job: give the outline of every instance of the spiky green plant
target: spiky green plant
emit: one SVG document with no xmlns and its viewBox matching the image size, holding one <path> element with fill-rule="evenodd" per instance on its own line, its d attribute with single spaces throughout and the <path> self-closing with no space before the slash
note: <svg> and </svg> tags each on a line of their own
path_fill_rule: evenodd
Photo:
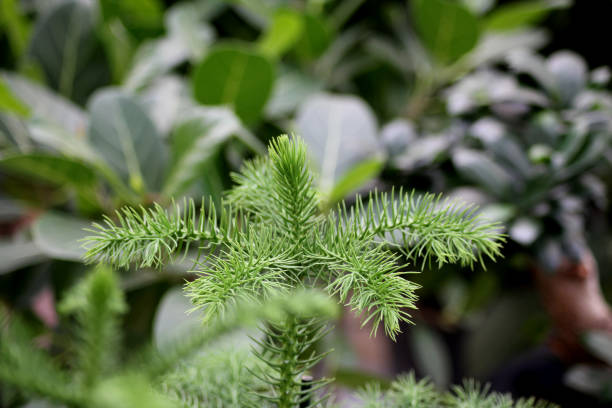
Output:
<svg viewBox="0 0 612 408">
<path fill-rule="evenodd" d="M 292 289 L 310 286 L 321 287 L 332 297 L 365 316 L 363 324 L 371 324 L 374 333 L 381 324 L 392 339 L 396 337 L 402 321 L 410 321 L 409 311 L 415 307 L 417 285 L 406 279 L 406 260 L 427 262 L 434 260 L 439 264 L 454 262 L 468 267 L 499 255 L 503 239 L 499 225 L 480 220 L 473 207 L 447 201 L 429 194 L 417 196 L 414 192 L 371 193 L 365 198 L 357 197 L 356 205 L 350 208 L 344 204 L 327 214 L 322 213 L 304 143 L 297 137 L 280 136 L 269 145 L 269 157 L 256 159 L 246 164 L 242 172 L 233 176 L 236 186 L 228 193 L 223 210 L 217 211 L 211 202 L 197 211 L 193 202 L 168 212 L 157 206 L 151 209 L 124 209 L 117 214 L 116 221 L 106 217 L 105 223 L 96 225 L 87 241 L 89 262 L 101 261 L 122 267 L 132 263 L 144 267 L 160 267 L 175 254 L 195 245 L 207 253 L 196 265 L 197 279 L 187 284 L 186 290 L 195 306 L 202 309 L 206 320 L 226 315 L 237 302 L 261 300 Z M 262 399 L 280 407 L 314 406 L 318 401 L 313 392 L 328 382 L 323 378 L 304 385 L 301 378 L 324 356 L 308 350 L 320 335 L 322 324 L 318 319 L 305 320 L 289 316 L 282 321 L 264 327 L 264 337 L 257 354 L 271 370 L 260 378 L 271 386 Z"/>
<path fill-rule="evenodd" d="M 467 380 L 460 386 L 453 386 L 450 391 L 443 393 L 437 390 L 433 384 L 427 379 L 417 380 L 412 372 L 400 377 L 392 383 L 388 390 L 383 392 L 378 384 L 370 384 L 358 393 L 362 408 L 503 408 L 554 408 L 558 406 L 544 401 L 532 398 L 515 400 L 509 395 L 489 391 L 489 387 L 472 380 Z"/>
<path fill-rule="evenodd" d="M 248 347 L 233 346 L 231 354 L 225 344 L 238 329 L 255 327 L 262 322 L 273 324 L 292 318 L 303 320 L 328 318 L 336 316 L 337 306 L 321 291 L 303 290 L 276 295 L 263 302 L 239 302 L 236 308 L 222 320 L 214 319 L 206 327 L 191 333 L 185 333 L 159 350 L 151 347 L 139 352 L 131 351 L 132 359 L 121 365 L 119 318 L 125 310 L 124 296 L 115 273 L 108 266 L 99 266 L 64 296 L 60 308 L 68 317 L 69 344 L 55 344 L 67 352 L 51 356 L 35 344 L 35 338 L 25 324 L 0 306 L 0 386 L 10 386 L 24 396 L 40 397 L 72 407 L 86 408 L 166 408 L 180 406 L 257 407 L 257 395 L 244 395 L 248 391 L 268 392 L 269 386 L 257 377 L 268 375 L 266 365 L 250 353 Z"/>
</svg>

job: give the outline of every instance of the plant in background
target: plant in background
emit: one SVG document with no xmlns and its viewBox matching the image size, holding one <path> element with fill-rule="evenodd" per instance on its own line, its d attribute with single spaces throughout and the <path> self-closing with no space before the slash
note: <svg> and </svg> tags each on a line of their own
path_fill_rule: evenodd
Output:
<svg viewBox="0 0 612 408">
<path fill-rule="evenodd" d="M 194 332 L 186 331 L 157 349 L 150 347 L 140 351 L 122 350 L 120 326 L 121 315 L 126 312 L 126 303 L 116 275 L 108 266 L 99 266 L 66 293 L 59 307 L 66 318 L 67 333 L 44 337 L 44 343 L 51 352 L 46 353 L 29 325 L 3 308 L 0 312 L 0 382 L 7 386 L 3 388 L 3 405 L 11 403 L 7 399 L 11 394 L 16 402 L 20 396 L 41 398 L 68 406 L 109 408 L 168 407 L 180 405 L 239 407 L 255 406 L 253 391 L 266 391 L 266 385 L 254 374 L 265 372 L 266 368 L 249 353 L 246 344 L 231 340 L 244 333 L 238 329 L 252 327 L 263 322 L 273 323 L 289 318 L 309 319 L 315 317 L 321 321 L 336 316 L 337 306 L 322 293 L 315 291 L 295 291 L 256 302 L 239 302 L 233 313 L 225 315 L 223 320 L 215 319 Z"/>
<path fill-rule="evenodd" d="M 467 266 L 498 256 L 503 239 L 497 224 L 484 221 L 474 216 L 474 208 L 430 195 L 417 196 L 413 193 L 371 193 L 366 200 L 358 197 L 355 206 L 350 209 L 343 205 L 329 214 L 322 214 L 319 209 L 320 203 L 308 165 L 305 145 L 299 139 L 282 136 L 270 143 L 269 158 L 255 160 L 245 165 L 242 173 L 234 176 L 237 185 L 228 193 L 226 207 L 216 215 L 213 205 L 197 214 L 194 204 L 168 212 L 159 207 L 149 210 L 125 209 L 118 213 L 116 222 L 107 217 L 105 224 L 96 224 L 95 234 L 88 238 L 88 259 L 124 266 L 131 262 L 141 266 L 160 266 L 176 253 L 196 245 L 208 254 L 198 262 L 196 269 L 200 276 L 185 287 L 194 305 L 202 310 L 206 320 L 225 315 L 240 300 L 262 300 L 297 287 L 320 286 L 329 294 L 364 316 L 363 325 L 370 323 L 374 334 L 381 324 L 392 339 L 399 331 L 399 323 L 410 319 L 409 310 L 414 308 L 416 286 L 406 279 L 405 267 L 397 250 L 411 260 L 434 261 L 439 264 L 456 263 Z M 288 319 L 263 327 L 264 336 L 256 355 L 267 365 L 270 374 L 260 376 L 273 389 L 263 398 L 280 407 L 294 407 L 309 399 L 313 406 L 317 400 L 314 391 L 328 383 L 325 379 L 311 381 L 306 388 L 301 378 L 325 356 L 311 351 L 315 341 L 326 333 L 319 319 Z"/>
<path fill-rule="evenodd" d="M 557 334 L 553 338 L 555 351 L 569 361 L 580 359 L 584 352 L 579 339 L 583 332 L 595 329 L 609 330 L 612 326 L 612 316 L 599 288 L 597 266 L 590 253 L 587 226 L 591 215 L 607 207 L 605 170 L 608 166 L 612 129 L 610 118 L 611 96 L 605 85 L 609 82 L 609 69 L 601 68 L 590 71 L 582 58 L 568 51 L 557 52 L 546 58 L 525 50 L 514 50 L 504 58 L 505 65 L 485 66 L 457 81 L 445 91 L 446 111 L 442 114 L 433 112 L 418 122 L 397 120 L 387 135 L 393 153 L 386 176 L 389 183 L 413 182 L 417 178 L 423 187 L 437 189 L 478 202 L 485 214 L 508 224 L 508 235 L 513 245 L 507 250 L 510 262 L 495 267 L 532 269 Z M 448 288 L 437 293 L 448 321 L 459 322 L 470 310 L 479 285 L 468 285 L 464 276 L 449 273 L 447 282 L 440 286 Z M 505 277 L 498 275 L 490 286 Z M 494 291 L 489 291 L 490 300 L 494 298 Z M 455 296 L 449 296 L 453 284 Z"/>
<path fill-rule="evenodd" d="M 490 392 L 487 385 L 483 386 L 472 380 L 465 380 L 461 386 L 454 386 L 447 393 L 442 393 L 427 379 L 417 380 L 412 372 L 399 377 L 393 382 L 388 390 L 383 392 L 377 385 L 368 386 L 358 394 L 363 408 L 440 408 L 444 407 L 487 408 L 556 408 L 556 405 L 532 398 L 513 400 L 510 395 Z"/>
<path fill-rule="evenodd" d="M 3 388 L 3 405 L 18 401 L 20 396 L 39 398 L 33 403 L 45 406 L 58 406 L 111 408 L 168 407 L 232 407 L 331 406 L 314 403 L 310 394 L 315 389 L 309 381 L 309 391 L 299 403 L 284 405 L 269 397 L 279 390 L 268 380 L 278 375 L 277 369 L 267 364 L 271 357 L 249 352 L 249 343 L 240 339 L 246 334 L 240 329 L 266 323 L 269 328 L 284 327 L 288 320 L 310 321 L 314 319 L 320 322 L 336 316 L 338 309 L 335 301 L 320 291 L 302 289 L 272 296 L 265 300 L 238 301 L 233 310 L 192 332 L 183 332 L 157 349 L 149 348 L 139 352 L 130 351 L 127 363 L 121 364 L 119 321 L 126 305 L 115 274 L 108 266 L 98 266 L 63 298 L 61 307 L 67 318 L 68 334 L 51 338 L 53 348 L 63 352 L 49 354 L 44 352 L 28 325 L 0 308 L 0 382 L 10 387 Z M 470 381 L 442 395 L 427 379 L 417 381 L 412 373 L 401 377 L 392 383 L 388 391 L 382 392 L 378 385 L 371 384 L 358 394 L 361 406 L 393 408 L 489 407 L 502 408 L 545 408 L 554 406 L 533 399 L 513 401 L 510 396 L 489 393 L 487 388 Z M 283 336 L 277 332 L 280 345 L 284 344 Z M 268 352 L 279 352 L 267 345 Z M 297 354 L 282 356 L 296 359 Z"/>
<path fill-rule="evenodd" d="M 228 184 L 227 169 L 237 169 L 242 157 L 264 150 L 253 134 L 266 141 L 269 134 L 294 131 L 303 137 L 315 166 L 320 211 L 324 213 L 349 194 L 369 183 L 404 184 L 426 190 L 454 186 L 457 172 L 444 173 L 456 160 L 442 161 L 445 149 L 453 150 L 458 132 L 468 149 L 481 150 L 480 142 L 464 134 L 465 126 L 446 127 L 456 113 L 438 115 L 445 108 L 439 97 L 446 86 L 488 62 L 499 62 L 512 48 L 536 49 L 546 42 L 546 35 L 532 24 L 568 2 L 551 0 L 515 2 L 495 8 L 495 1 L 416 0 L 404 5 L 360 1 L 311 1 L 294 6 L 271 2 L 215 2 L 181 1 L 164 10 L 159 0 L 35 1 L 3 0 L 0 9 L 0 41 L 7 39 L 10 46 L 2 50 L 4 68 L 17 72 L 0 72 L 0 220 L 4 239 L 0 243 L 0 275 L 26 267 L 25 273 L 2 276 L 8 283 L 41 282 L 59 293 L 71 275 L 67 269 L 84 272 L 78 240 L 91 219 L 125 205 L 152 207 L 156 201 L 167 207 L 171 197 L 211 195 L 218 210 L 222 191 Z M 477 284 L 454 292 L 438 281 L 432 287 L 446 302 L 445 313 L 457 320 L 471 304 L 478 304 L 478 291 L 497 278 L 479 280 L 485 273 L 480 271 Z M 155 263 L 162 263 L 166 273 L 154 274 L 135 268 L 120 278 L 128 289 L 171 279 L 170 271 L 186 268 L 168 264 L 163 248 Z M 525 217 L 513 210 L 518 227 L 509 231 L 546 230 L 548 220 L 539 227 L 538 215 Z M 386 178 L 398 168 L 403 174 L 418 171 L 443 184 L 424 185 L 402 177 Z M 170 236 L 152 243 L 149 249 L 195 238 Z M 464 35 L 446 37 L 436 28 L 449 26 Z M 25 290 L 6 292 L 6 298 L 15 303 Z M 486 110 L 483 106 L 462 116 L 466 121 Z M 587 191 L 596 192 L 598 185 L 587 181 Z M 419 252 L 418 242 L 411 242 L 411 254 Z M 220 246 L 237 257 L 241 250 Z M 443 171 L 427 164 L 445 162 Z M 245 72 L 234 84 L 233 72 Z M 571 213 L 572 203 L 564 200 L 564 208 Z M 404 121 L 405 117 L 424 119 L 414 123 Z M 394 116 L 404 118 L 380 127 Z M 59 51 L 52 55 L 44 51 L 56 46 Z M 335 95 L 316 93 L 330 89 Z M 128 253 L 123 264 L 132 263 Z M 133 147 L 149 146 L 146 152 Z M 231 265 L 214 264 L 223 270 Z M 69 264 L 48 259 L 78 262 Z M 41 289 L 29 287 L 27 293 Z M 112 83 L 118 88 L 103 88 Z"/>
</svg>

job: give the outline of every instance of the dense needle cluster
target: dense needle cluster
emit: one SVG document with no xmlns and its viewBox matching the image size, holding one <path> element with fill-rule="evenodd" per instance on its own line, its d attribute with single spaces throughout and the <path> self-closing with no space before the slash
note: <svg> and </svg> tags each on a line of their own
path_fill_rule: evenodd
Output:
<svg viewBox="0 0 612 408">
<path fill-rule="evenodd" d="M 158 206 L 142 210 L 126 209 L 119 212 L 115 222 L 108 217 L 103 225 L 98 223 L 87 243 L 89 261 L 103 261 L 120 267 L 133 263 L 145 267 L 160 267 L 174 254 L 190 247 L 198 247 L 207 254 L 196 264 L 197 279 L 187 284 L 186 290 L 194 305 L 203 310 L 206 319 L 222 316 L 233 309 L 236 303 L 245 301 L 258 302 L 293 289 L 311 286 L 323 288 L 330 295 L 364 316 L 363 324 L 371 323 L 373 333 L 382 324 L 387 335 L 394 339 L 400 329 L 400 322 L 410 320 L 409 310 L 415 307 L 417 285 L 406 279 L 407 261 L 435 261 L 440 265 L 452 262 L 467 266 L 498 256 L 504 239 L 497 224 L 484 221 L 475 215 L 474 208 L 426 194 L 419 195 L 402 191 L 387 193 L 374 192 L 365 197 L 357 197 L 355 206 L 348 208 L 344 203 L 328 214 L 322 213 L 319 196 L 308 163 L 306 147 L 298 137 L 281 136 L 270 142 L 269 157 L 256 159 L 246 164 L 241 174 L 234 175 L 235 187 L 227 194 L 224 208 L 218 211 L 211 202 L 197 211 L 193 202 L 168 212 Z M 265 338 L 257 355 L 275 372 L 261 378 L 273 385 L 274 391 L 265 398 L 281 407 L 295 406 L 311 397 L 299 384 L 301 376 L 320 360 L 321 355 L 304 358 L 303 354 L 321 329 L 321 321 L 305 321 L 289 317 L 282 322 L 264 327 Z M 293 354 L 294 365 L 286 366 L 287 353 Z M 315 388 L 326 382 L 321 380 L 310 385 Z"/>
<path fill-rule="evenodd" d="M 398 333 L 400 321 L 409 320 L 408 309 L 414 308 L 416 286 L 405 278 L 405 259 L 427 261 L 433 258 L 438 264 L 457 263 L 468 266 L 499 255 L 503 239 L 499 225 L 481 220 L 474 213 L 474 207 L 444 200 L 430 194 L 418 195 L 413 192 L 370 193 L 366 198 L 357 197 L 356 205 L 347 210 L 345 203 L 329 214 L 322 214 L 303 143 L 300 139 L 281 136 L 271 143 L 268 158 L 255 160 L 246 164 L 241 174 L 234 175 L 236 186 L 228 193 L 225 207 L 218 212 L 211 202 L 197 211 L 193 202 L 166 213 L 160 206 L 139 211 L 128 208 L 118 213 L 116 222 L 107 217 L 105 224 L 96 224 L 95 234 L 88 238 L 88 259 L 123 266 L 134 263 L 144 267 L 161 265 L 173 254 L 192 246 L 208 249 L 208 256 L 196 265 L 200 276 L 187 289 L 195 305 L 203 307 L 211 317 L 241 298 L 259 298 L 273 292 L 302 285 L 320 285 L 374 322 L 375 327 L 382 323 L 388 335 L 393 337 Z"/>
</svg>

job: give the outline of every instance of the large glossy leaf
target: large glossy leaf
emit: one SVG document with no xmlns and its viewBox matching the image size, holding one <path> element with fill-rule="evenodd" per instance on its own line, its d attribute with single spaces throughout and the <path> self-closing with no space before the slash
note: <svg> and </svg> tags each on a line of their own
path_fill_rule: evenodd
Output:
<svg viewBox="0 0 612 408">
<path fill-rule="evenodd" d="M 259 49 L 263 54 L 273 58 L 279 57 L 287 51 L 299 40 L 302 33 L 304 24 L 301 15 L 293 10 L 285 9 L 281 9 L 276 12 L 269 26 L 263 36 L 259 39 L 258 44 Z"/>
<path fill-rule="evenodd" d="M 383 148 L 377 137 L 377 125 L 375 117 L 369 106 L 359 98 L 350 96 L 318 95 L 307 100 L 299 109 L 296 119 L 296 131 L 306 142 L 312 159 L 317 165 L 317 169 L 320 175 L 320 188 L 326 193 L 330 193 L 336 183 L 340 180 L 355 166 L 363 160 L 380 158 L 384 157 Z"/>
<path fill-rule="evenodd" d="M 231 107 L 245 123 L 250 124 L 257 121 L 271 93 L 274 82 L 274 67 L 268 59 L 257 53 L 235 46 L 226 45 L 217 47 L 209 53 L 196 69 L 193 81 L 195 98 L 201 103 L 207 105 L 225 105 Z"/>
<path fill-rule="evenodd" d="M 0 160 L 0 168 L 13 172 L 53 183 L 60 186 L 69 185 L 80 187 L 93 187 L 96 182 L 96 175 L 93 169 L 78 159 L 38 153 L 30 153 L 6 157 Z"/>
<path fill-rule="evenodd" d="M 484 25 L 487 29 L 500 31 L 511 30 L 527 25 L 536 23 L 544 18 L 552 10 L 569 6 L 572 2 L 568 0 L 531 0 L 525 1 L 513 2 L 496 8 L 487 18 Z"/>
<path fill-rule="evenodd" d="M 199 107 L 188 112 L 179 120 L 172 137 L 172 166 L 164 186 L 164 193 L 168 196 L 175 196 L 184 192 L 201 174 L 203 165 L 213 157 L 223 143 L 233 136 L 237 136 L 260 152 L 264 149 L 259 143 L 242 125 L 238 118 L 227 108 L 205 108 Z"/>
<path fill-rule="evenodd" d="M 84 229 L 90 227 L 90 222 L 65 214 L 54 212 L 47 212 L 36 219 L 32 227 L 32 232 L 35 243 L 44 254 L 52 258 L 75 261 L 80 261 L 82 256 L 86 251 L 80 240 L 90 234 Z"/>
<path fill-rule="evenodd" d="M 95 95 L 90 106 L 91 115 L 89 130 L 89 136 L 90 142 L 98 155 L 137 192 L 156 191 L 160 188 L 166 166 L 167 154 L 166 149 L 153 123 L 142 107 L 133 98 L 115 90 L 106 90 Z"/>
<path fill-rule="evenodd" d="M 0 111 L 7 111 L 18 115 L 23 117 L 29 115 L 29 108 L 19 99 L 15 96 L 7 85 L 0 79 Z"/>
<path fill-rule="evenodd" d="M 462 4 L 448 0 L 416 0 L 412 2 L 415 24 L 424 43 L 433 56 L 440 62 L 444 64 L 453 62 L 474 48 L 478 41 L 479 35 L 479 26 L 477 18 Z"/>
<path fill-rule="evenodd" d="M 83 135 L 87 127 L 87 116 L 80 108 L 68 100 L 40 85 L 34 83 L 18 75 L 5 72 L 0 72 L 0 79 L 7 85 L 11 92 L 28 106 L 31 114 L 34 118 L 41 119 L 56 125 L 75 135 Z"/>
<path fill-rule="evenodd" d="M 80 104 L 84 104 L 89 96 L 94 90 L 110 81 L 110 73 L 101 42 L 97 38 L 95 33 L 96 21 L 95 9 L 92 2 L 73 0 L 68 0 L 57 5 L 42 16 L 35 25 L 30 45 L 29 54 L 40 66 L 44 71 L 48 84 L 59 93 Z"/>
</svg>

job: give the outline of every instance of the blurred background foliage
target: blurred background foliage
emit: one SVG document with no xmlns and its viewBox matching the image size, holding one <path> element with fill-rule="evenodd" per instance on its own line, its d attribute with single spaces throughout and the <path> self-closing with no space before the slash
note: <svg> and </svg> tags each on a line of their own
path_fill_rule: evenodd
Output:
<svg viewBox="0 0 612 408">
<path fill-rule="evenodd" d="M 339 382 L 351 387 L 374 375 L 391 375 L 411 368 L 443 387 L 468 375 L 485 380 L 504 368 L 513 357 L 544 343 L 553 324 L 540 303 L 529 271 L 536 267 L 554 274 L 567 258 L 578 262 L 585 251 L 592 250 L 599 264 L 603 294 L 612 294 L 608 199 L 611 132 L 610 55 L 601 48 L 612 29 L 608 22 L 612 1 L 574 2 L 561 0 L 509 1 L 481 0 L 344 1 L 230 0 L 1 0 L 0 11 L 0 299 L 9 309 L 21 312 L 44 335 L 62 337 L 62 325 L 55 311 L 56 301 L 85 274 L 80 239 L 88 234 L 82 228 L 125 204 L 140 205 L 211 195 L 217 203 L 230 185 L 229 172 L 238 170 L 243 159 L 263 153 L 267 140 L 281 133 L 297 133 L 307 142 L 327 208 L 361 190 L 399 186 L 446 193 L 480 205 L 489 217 L 503 221 L 510 239 L 504 259 L 486 270 L 432 269 L 415 278 L 423 286 L 417 322 L 393 347 L 393 365 L 378 364 L 369 374 L 349 333 L 338 332 L 330 338 L 341 356 L 329 363 Z M 172 288 L 189 277 L 189 255 L 161 271 L 133 270 L 121 272 L 120 281 L 128 307 L 123 319 L 126 347 L 140 346 L 186 309 Z M 577 390 L 604 399 L 612 378 L 607 370 L 579 367 L 564 380 Z M 609 363 L 612 347 L 605 334 L 595 333 L 587 343 L 599 358 Z"/>
</svg>

